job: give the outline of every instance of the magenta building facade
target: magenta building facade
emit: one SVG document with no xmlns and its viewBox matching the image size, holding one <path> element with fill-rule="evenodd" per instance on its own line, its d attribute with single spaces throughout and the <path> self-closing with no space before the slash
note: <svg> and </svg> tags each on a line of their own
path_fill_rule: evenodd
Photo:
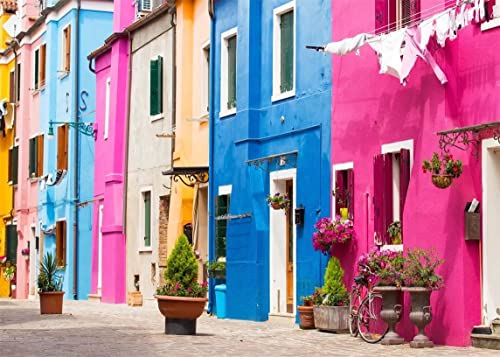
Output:
<svg viewBox="0 0 500 357">
<path fill-rule="evenodd" d="M 124 213 L 126 134 L 128 108 L 129 66 L 129 41 L 124 29 L 133 22 L 136 16 L 135 2 L 128 0 L 114 1 L 113 34 L 106 40 L 104 45 L 89 55 L 89 60 L 95 69 L 96 79 L 96 121 L 97 137 L 95 147 L 95 187 L 93 207 L 92 266 L 92 281 L 90 298 L 96 298 L 105 303 L 126 303 L 126 286 L 125 282 L 126 262 L 125 220 Z"/>
<path fill-rule="evenodd" d="M 493 3 L 492 19 L 484 23 L 473 23 L 458 30 L 456 39 L 446 41 L 445 48 L 438 45 L 432 36 L 428 48 L 447 77 L 448 83 L 440 84 L 429 65 L 419 58 L 404 87 L 395 77 L 380 74 L 377 56 L 369 45 L 362 46 L 358 57 L 354 52 L 343 56 L 333 56 L 332 103 L 332 185 L 343 171 L 353 174 L 355 241 L 338 248 L 337 253 L 345 270 L 345 284 L 351 287 L 356 271 L 358 257 L 375 245 L 375 238 L 381 229 L 380 214 L 384 209 L 374 196 L 382 190 L 391 191 L 391 218 L 403 222 L 403 244 L 384 247 L 388 249 L 427 248 L 435 247 L 445 262 L 438 271 L 444 276 L 445 287 L 433 293 L 431 301 L 434 317 L 426 331 L 436 344 L 463 346 L 472 344 L 470 334 L 473 326 L 491 322 L 500 303 L 499 288 L 494 282 L 494 253 L 500 233 L 499 210 L 494 197 L 500 193 L 500 160 L 495 152 L 500 149 L 500 140 L 495 140 L 493 130 L 483 130 L 479 125 L 500 122 L 500 53 L 495 44 L 500 42 L 500 6 Z M 392 15 L 388 7 L 398 5 L 396 0 L 373 0 L 360 3 L 345 0 L 332 2 L 333 42 L 379 29 Z M 468 126 L 474 126 L 478 134 L 478 158 L 473 145 L 463 151 L 449 145 L 451 155 L 463 161 L 464 172 L 448 189 L 440 189 L 433 186 L 430 174 L 422 171 L 422 160 L 431 158 L 434 151 L 440 152 L 438 132 L 458 128 L 470 138 L 474 137 Z M 474 198 L 480 201 L 481 227 L 481 240 L 465 240 L 465 206 Z M 423 20 L 454 5 L 456 1 L 432 0 L 411 1 L 416 16 Z M 378 175 L 377 162 L 384 153 L 392 160 L 392 182 L 384 182 Z M 404 318 L 397 329 L 409 341 L 417 333 L 408 318 L 410 302 L 406 296 Z M 400 165 L 399 159 L 407 157 L 410 161 Z"/>
</svg>

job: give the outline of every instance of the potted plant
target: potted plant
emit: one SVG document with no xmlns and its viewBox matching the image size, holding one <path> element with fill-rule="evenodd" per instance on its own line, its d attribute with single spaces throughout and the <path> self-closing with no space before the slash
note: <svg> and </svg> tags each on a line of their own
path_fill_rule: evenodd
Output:
<svg viewBox="0 0 500 357">
<path fill-rule="evenodd" d="M 21 250 L 21 252 L 22 256 L 26 259 L 24 260 L 29 260 L 30 251 L 29 248 L 25 248 Z"/>
<path fill-rule="evenodd" d="M 328 255 L 332 255 L 335 244 L 340 243 L 344 243 L 354 237 L 354 231 L 353 222 L 349 220 L 343 220 L 339 215 L 335 219 L 327 218 L 322 218 L 317 221 L 314 227 L 316 230 L 312 237 L 313 247 L 316 251 L 320 251 L 324 254 Z"/>
<path fill-rule="evenodd" d="M 347 332 L 349 329 L 349 310 L 348 303 L 349 299 L 347 290 L 342 280 L 344 273 L 339 261 L 336 257 L 331 257 L 327 266 L 324 278 L 324 287 L 316 289 L 314 300 L 314 323 L 316 328 L 320 330 L 339 332 Z"/>
<path fill-rule="evenodd" d="M 266 199 L 266 201 L 269 205 L 271 207 L 276 210 L 283 209 L 287 209 L 289 208 L 291 203 L 290 200 L 286 194 L 282 195 L 278 192 L 273 195 L 268 195 Z"/>
<path fill-rule="evenodd" d="M 437 253 L 434 249 L 426 250 L 416 248 L 407 250 L 407 255 L 404 266 L 404 272 L 403 277 L 405 287 L 402 289 L 409 292 L 411 297 L 411 306 L 410 319 L 414 325 L 418 328 L 418 333 L 411 342 L 410 346 L 414 348 L 433 347 L 433 344 L 425 334 L 424 329 L 427 324 L 431 322 L 432 318 L 432 312 L 430 302 L 430 298 L 432 291 L 440 289 L 443 285 L 443 278 L 436 273 L 436 269 L 445 261 L 438 257 Z"/>
<path fill-rule="evenodd" d="M 315 329 L 314 318 L 314 295 L 309 295 L 307 296 L 301 296 L 301 300 L 304 304 L 301 306 L 297 306 L 297 310 L 299 313 L 299 321 L 300 319 L 299 327 L 302 329 Z"/>
<path fill-rule="evenodd" d="M 387 250 L 381 251 L 377 248 L 375 248 L 367 254 L 361 256 L 358 262 L 358 276 L 368 282 L 374 287 L 373 291 L 382 295 L 383 301 L 383 305 L 380 315 L 383 321 L 387 324 L 389 328 L 381 343 L 387 345 L 394 345 L 404 343 L 404 339 L 395 331 L 396 324 L 401 320 L 403 311 L 401 287 L 402 283 L 402 274 L 404 259 L 402 252 L 396 252 Z"/>
<path fill-rule="evenodd" d="M 166 283 L 163 287 L 158 288 L 155 298 L 157 299 L 159 310 L 165 318 L 165 334 L 188 335 L 192 335 L 196 334 L 196 319 L 201 315 L 204 310 L 206 302 L 207 286 L 206 281 L 201 284 L 197 282 L 198 270 L 198 263 L 196 258 L 186 236 L 182 234 L 176 244 L 167 261 L 167 267 L 164 275 Z"/>
<path fill-rule="evenodd" d="M 336 187 L 333 191 L 332 189 L 332 194 L 336 199 L 336 203 L 339 207 L 339 211 L 341 216 L 343 220 L 348 220 L 349 218 L 349 211 L 348 206 L 349 208 L 351 200 L 349 191 L 347 188 L 342 192 L 339 187 Z"/>
<path fill-rule="evenodd" d="M 225 257 L 221 257 L 216 260 L 218 261 L 207 262 L 206 265 L 208 273 L 209 278 L 220 279 L 225 279 L 226 275 L 226 264 Z"/>
<path fill-rule="evenodd" d="M 62 291 L 63 281 L 63 276 L 62 272 L 64 267 L 57 263 L 55 258 L 51 253 L 47 253 L 40 265 L 39 273 L 37 282 L 40 299 L 40 314 L 62 314 L 64 292 Z"/>
<path fill-rule="evenodd" d="M 463 168 L 461 160 L 453 160 L 453 156 L 449 154 L 446 154 L 439 156 L 438 153 L 434 152 L 431 161 L 425 160 L 424 159 L 422 169 L 424 173 L 431 172 L 432 174 L 432 181 L 435 186 L 442 189 L 449 187 L 452 183 L 454 178 L 459 178 L 463 171 Z"/>
<path fill-rule="evenodd" d="M 391 239 L 391 243 L 395 245 L 399 245 L 402 244 L 402 239 L 401 222 L 399 221 L 393 221 L 388 227 L 388 228 L 387 232 Z"/>
</svg>

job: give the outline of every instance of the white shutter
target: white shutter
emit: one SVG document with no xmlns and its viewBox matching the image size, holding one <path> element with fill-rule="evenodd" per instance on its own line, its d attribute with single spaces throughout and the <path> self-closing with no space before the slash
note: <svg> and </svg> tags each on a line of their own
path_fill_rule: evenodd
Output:
<svg viewBox="0 0 500 357">
<path fill-rule="evenodd" d="M 139 3 L 139 10 L 140 12 L 145 11 L 152 11 L 152 0 L 140 0 Z"/>
</svg>

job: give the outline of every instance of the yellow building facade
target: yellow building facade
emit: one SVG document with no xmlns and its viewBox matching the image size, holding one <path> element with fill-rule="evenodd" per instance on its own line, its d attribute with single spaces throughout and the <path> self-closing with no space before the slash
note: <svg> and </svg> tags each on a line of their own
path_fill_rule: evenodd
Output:
<svg viewBox="0 0 500 357">
<path fill-rule="evenodd" d="M 14 105 L 15 98 L 10 98 L 11 83 L 15 66 L 14 52 L 8 48 L 8 44 L 11 39 L 9 35 L 4 29 L 4 25 L 9 19 L 15 10 L 12 6 L 11 2 L 0 1 L 0 99 L 0 103 L 6 102 L 7 115 L 4 117 L 5 121 L 5 126 L 4 130 L 0 130 L 0 256 L 6 256 L 6 226 L 12 222 L 12 208 L 13 188 L 11 183 L 9 183 L 9 159 L 10 151 L 14 144 L 14 129 L 13 125 Z M 5 270 L 5 266 L 0 267 L 0 297 L 7 297 L 10 293 L 10 283 L 4 279 L 3 274 Z"/>
<path fill-rule="evenodd" d="M 182 0 L 176 2 L 177 23 L 176 28 L 176 106 L 175 141 L 173 157 L 173 168 L 189 169 L 195 167 L 208 168 L 209 137 L 208 120 L 209 86 L 210 20 L 208 9 L 208 0 Z M 208 259 L 207 243 L 208 239 L 208 183 L 195 183 L 192 188 L 180 181 L 172 180 L 169 214 L 167 246 L 168 253 L 172 250 L 178 237 L 184 230 L 186 224 L 192 224 L 192 241 L 194 249 L 199 253 L 200 269 Z"/>
</svg>

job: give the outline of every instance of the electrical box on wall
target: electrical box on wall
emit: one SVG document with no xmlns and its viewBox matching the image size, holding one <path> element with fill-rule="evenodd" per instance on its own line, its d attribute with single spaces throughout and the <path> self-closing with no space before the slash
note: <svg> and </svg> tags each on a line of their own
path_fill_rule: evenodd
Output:
<svg viewBox="0 0 500 357">
<path fill-rule="evenodd" d="M 305 208 L 301 206 L 302 207 L 297 207 L 295 210 L 295 224 L 298 225 L 303 225 L 304 223 Z"/>
</svg>

